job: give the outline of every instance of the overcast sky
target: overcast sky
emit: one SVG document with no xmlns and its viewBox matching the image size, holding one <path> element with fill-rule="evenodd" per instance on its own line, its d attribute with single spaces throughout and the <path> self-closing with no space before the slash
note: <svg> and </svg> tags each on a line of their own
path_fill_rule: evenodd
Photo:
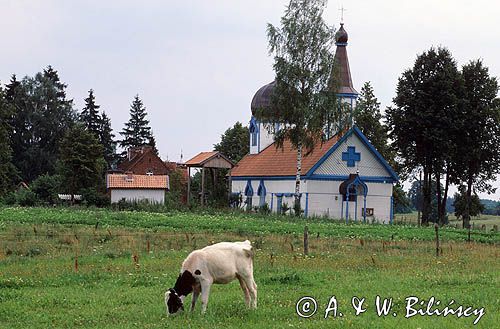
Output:
<svg viewBox="0 0 500 329">
<path fill-rule="evenodd" d="M 68 96 L 74 99 L 77 110 L 81 109 L 89 89 L 93 88 L 98 103 L 110 116 L 116 134 L 128 119 L 130 104 L 135 94 L 139 94 L 145 105 L 162 158 L 178 162 L 182 148 L 185 161 L 199 152 L 211 150 L 223 132 L 237 121 L 247 124 L 250 118 L 250 101 L 259 87 L 273 80 L 272 61 L 267 52 L 266 23 L 278 24 L 288 0 L 194 0 L 126 1 L 0 0 L 0 28 L 2 35 L 0 50 L 0 82 L 6 83 L 14 72 L 19 77 L 34 74 L 50 64 L 59 72 L 61 80 L 67 84 Z M 345 7 L 345 27 L 349 35 L 348 53 L 354 85 L 358 92 L 365 81 L 371 81 L 383 108 L 391 104 L 398 78 L 403 71 L 412 66 L 417 55 L 433 46 L 447 46 L 460 66 L 473 59 L 481 58 L 493 76 L 500 76 L 500 33 L 498 25 L 500 2 L 489 0 L 428 0 L 412 1 L 390 0 L 330 1 L 324 18 L 338 29 L 341 4 Z M 491 198 L 500 199 L 500 190 Z"/>
</svg>

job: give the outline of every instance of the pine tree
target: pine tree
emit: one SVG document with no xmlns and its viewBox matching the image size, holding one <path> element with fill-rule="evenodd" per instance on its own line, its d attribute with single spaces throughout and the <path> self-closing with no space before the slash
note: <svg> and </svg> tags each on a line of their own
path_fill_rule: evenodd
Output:
<svg viewBox="0 0 500 329">
<path fill-rule="evenodd" d="M 394 156 L 391 151 L 388 144 L 388 128 L 382 122 L 382 115 L 380 111 L 380 104 L 374 94 L 374 90 L 370 82 L 365 82 L 360 92 L 360 94 L 356 104 L 354 115 L 356 125 L 370 141 L 371 143 L 391 165 L 394 165 L 393 160 Z"/>
<path fill-rule="evenodd" d="M 0 197 L 12 188 L 14 184 L 14 180 L 17 176 L 17 171 L 12 162 L 12 150 L 9 141 L 9 137 L 12 129 L 8 123 L 11 112 L 5 97 L 5 94 L 0 85 Z"/>
<path fill-rule="evenodd" d="M 117 143 L 113 140 L 115 136 L 111 127 L 111 121 L 104 111 L 103 111 L 100 117 L 99 126 L 99 141 L 103 148 L 103 155 L 105 160 L 107 164 L 107 169 L 112 168 L 116 161 L 117 161 L 116 146 Z"/>
<path fill-rule="evenodd" d="M 97 188 L 103 179 L 102 175 L 104 164 L 104 160 L 102 156 L 102 146 L 96 137 L 81 124 L 76 124 L 72 129 L 68 130 L 61 143 L 60 163 L 59 172 L 62 178 L 65 190 L 72 195 L 79 193 L 82 189 L 89 188 Z"/>
<path fill-rule="evenodd" d="M 150 139 L 149 137 L 148 145 L 152 148 L 154 153 L 157 155 L 159 155 L 159 152 L 156 145 L 156 140 L 153 134 L 152 133 Z"/>
<path fill-rule="evenodd" d="M 126 149 L 130 147 L 137 147 L 148 144 L 152 136 L 151 132 L 151 128 L 149 126 L 149 122 L 146 118 L 146 109 L 143 104 L 138 95 L 136 95 L 131 105 L 130 113 L 130 117 L 129 121 L 125 124 L 125 128 L 119 133 L 123 136 L 123 140 L 120 141 L 120 146 Z"/>
<path fill-rule="evenodd" d="M 100 106 L 95 103 L 95 99 L 94 92 L 90 88 L 88 97 L 85 100 L 85 106 L 82 110 L 80 114 L 80 120 L 90 132 L 94 133 L 95 136 L 99 136 L 101 123 L 101 119 L 98 111 Z"/>
</svg>

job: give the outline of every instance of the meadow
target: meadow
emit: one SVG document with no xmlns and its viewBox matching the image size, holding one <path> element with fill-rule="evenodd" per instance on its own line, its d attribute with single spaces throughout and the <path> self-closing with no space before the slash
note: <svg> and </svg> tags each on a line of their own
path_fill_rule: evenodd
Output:
<svg viewBox="0 0 500 329">
<path fill-rule="evenodd" d="M 496 224 L 496 228 L 500 227 L 500 216 L 480 214 L 481 215 L 471 217 L 471 224 L 473 227 L 473 229 L 481 229 L 483 224 L 486 230 L 492 230 Z M 395 214 L 395 219 L 394 219 L 396 223 L 410 224 L 417 225 L 418 221 L 418 212 L 410 212 L 412 213 L 399 214 Z M 449 225 L 454 227 L 461 228 L 462 226 L 462 219 L 457 219 L 454 214 L 449 214 Z"/>
<path fill-rule="evenodd" d="M 497 294 L 500 289 L 499 233 L 476 231 L 471 233 L 471 242 L 466 241 L 467 231 L 453 228 L 440 229 L 440 255 L 436 256 L 433 229 L 402 225 L 372 225 L 350 224 L 319 219 L 307 221 L 285 217 L 272 217 L 220 212 L 157 214 L 153 213 L 82 209 L 0 208 L 0 328 L 238 328 L 242 327 L 263 328 L 439 328 L 494 328 L 500 321 L 500 301 Z M 249 238 L 255 247 L 255 275 L 259 293 L 259 306 L 257 310 L 246 310 L 238 283 L 213 286 L 206 316 L 199 315 L 199 304 L 195 313 L 186 312 L 176 317 L 166 317 L 163 296 L 165 290 L 173 285 L 183 260 L 191 250 L 222 240 L 243 240 Z M 428 301 L 432 295 L 446 305 L 453 299 L 455 304 L 485 309 L 485 313 L 476 326 L 472 324 L 476 317 L 417 316 L 404 318 L 407 296 L 415 296 Z M 295 313 L 296 302 L 303 296 L 314 296 L 318 303 L 317 313 L 309 319 L 301 318 Z M 393 299 L 393 308 L 388 316 L 377 317 L 374 303 L 377 295 Z M 334 295 L 343 316 L 324 318 L 324 311 L 329 300 Z M 365 299 L 366 312 L 356 316 L 350 300 L 355 296 Z M 302 236 L 305 223 L 310 228 L 309 255 L 303 255 Z"/>
</svg>

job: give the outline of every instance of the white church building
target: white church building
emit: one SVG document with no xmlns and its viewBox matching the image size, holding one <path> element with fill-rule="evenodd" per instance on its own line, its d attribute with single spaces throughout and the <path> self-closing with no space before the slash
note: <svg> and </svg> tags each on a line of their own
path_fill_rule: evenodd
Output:
<svg viewBox="0 0 500 329">
<path fill-rule="evenodd" d="M 355 125 L 342 135 L 337 135 L 317 145 L 311 153 L 303 157 L 301 182 L 300 186 L 301 204 L 305 216 L 325 216 L 338 219 L 370 222 L 375 221 L 389 224 L 393 219 L 393 184 L 398 181 L 398 176 L 386 161 Z M 239 195 L 244 201 L 241 207 L 267 206 L 274 212 L 282 212 L 284 204 L 292 209 L 294 202 L 297 150 L 288 142 L 284 143 L 283 148 L 277 148 L 270 133 L 265 128 L 265 123 L 260 122 L 252 115 L 250 126 L 250 152 L 231 171 L 231 190 L 234 195 Z M 342 24 L 336 36 L 336 48 L 335 61 L 339 67 L 340 81 L 338 96 L 340 101 L 349 104 L 352 113 L 358 94 L 353 87 L 346 48 L 348 39 L 347 33 Z M 251 103 L 252 114 L 258 109 L 268 107 L 275 83 L 273 82 L 258 89 Z"/>
</svg>

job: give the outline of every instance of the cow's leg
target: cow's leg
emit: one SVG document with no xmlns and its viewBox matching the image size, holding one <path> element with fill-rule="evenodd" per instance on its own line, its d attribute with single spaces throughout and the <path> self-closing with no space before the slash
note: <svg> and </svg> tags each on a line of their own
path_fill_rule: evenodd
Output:
<svg viewBox="0 0 500 329">
<path fill-rule="evenodd" d="M 206 281 L 202 281 L 201 284 L 201 296 L 202 310 L 202 314 L 204 314 L 206 312 L 208 301 L 210 291 L 211 283 L 212 282 Z"/>
<path fill-rule="evenodd" d="M 200 295 L 201 288 L 199 284 L 197 284 L 193 286 L 193 292 L 191 304 L 191 313 L 194 310 L 195 306 L 197 300 L 199 295 Z"/>
<path fill-rule="evenodd" d="M 246 306 L 249 307 L 250 307 L 250 294 L 245 282 L 242 278 L 241 276 L 237 275 L 237 279 L 239 280 L 240 286 L 244 294 L 245 302 Z"/>
<path fill-rule="evenodd" d="M 252 288 L 253 294 L 252 306 L 255 310 L 257 307 L 257 286 L 254 280 L 253 276 L 252 274 L 251 279 Z"/>
<path fill-rule="evenodd" d="M 257 308 L 257 286 L 253 278 L 253 277 L 252 273 L 250 273 L 246 275 L 242 275 L 242 277 L 250 294 L 251 304 L 252 308 Z"/>
</svg>

